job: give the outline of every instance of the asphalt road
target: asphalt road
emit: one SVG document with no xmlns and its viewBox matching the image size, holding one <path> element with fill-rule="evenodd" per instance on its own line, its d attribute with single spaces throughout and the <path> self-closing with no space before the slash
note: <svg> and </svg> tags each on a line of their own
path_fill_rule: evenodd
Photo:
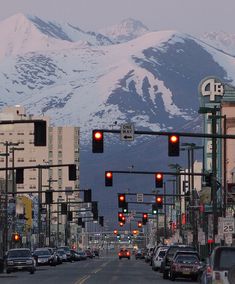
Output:
<svg viewBox="0 0 235 284">
<path fill-rule="evenodd" d="M 27 272 L 19 272 L 8 274 L 0 274 L 0 284 L 22 284 L 26 283 L 39 284 L 94 284 L 122 283 L 135 284 L 139 283 L 143 284 L 148 283 L 169 284 L 174 282 L 171 281 L 162 279 L 162 274 L 152 271 L 151 267 L 142 260 L 135 260 L 133 257 L 131 260 L 125 259 L 119 260 L 115 257 L 103 257 L 103 258 L 71 263 L 67 263 L 54 267 L 46 266 L 42 267 L 38 267 L 34 275 L 32 275 Z M 197 283 L 190 280 L 185 280 L 176 280 L 175 283 L 181 284 L 190 283 Z"/>
</svg>

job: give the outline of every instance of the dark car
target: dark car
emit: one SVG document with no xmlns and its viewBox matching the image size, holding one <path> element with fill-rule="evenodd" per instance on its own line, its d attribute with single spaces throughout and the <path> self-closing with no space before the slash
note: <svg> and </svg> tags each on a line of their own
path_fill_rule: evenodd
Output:
<svg viewBox="0 0 235 284">
<path fill-rule="evenodd" d="M 130 260 L 130 251 L 129 251 L 126 249 L 121 249 L 118 254 L 119 258 L 120 261 L 122 258 L 126 258 Z"/>
<path fill-rule="evenodd" d="M 67 246 L 62 246 L 57 248 L 59 249 L 57 250 L 62 249 L 65 251 L 67 257 L 67 261 L 72 262 L 72 255 L 69 247 Z"/>
<path fill-rule="evenodd" d="M 137 250 L 135 254 L 135 259 L 144 259 L 145 258 L 145 254 L 143 250 Z"/>
<path fill-rule="evenodd" d="M 72 259 L 73 261 L 77 261 L 80 260 L 79 257 L 78 252 L 74 250 L 70 250 Z"/>
<path fill-rule="evenodd" d="M 194 281 L 198 281 L 197 280 L 199 276 L 201 267 L 199 257 L 195 254 L 177 254 L 177 255 L 173 260 L 171 263 L 169 278 L 174 281 L 177 278 L 190 278 Z"/>
<path fill-rule="evenodd" d="M 171 245 L 173 246 L 169 246 L 169 247 L 161 264 L 161 268 L 160 270 L 163 274 L 163 279 L 168 279 L 169 275 L 170 268 L 172 260 L 176 251 L 195 251 L 195 249 L 193 246 L 181 245 Z"/>
<path fill-rule="evenodd" d="M 26 248 L 23 248 L 19 249 L 12 249 L 7 252 L 6 263 L 6 272 L 9 273 L 13 272 L 14 271 L 28 271 L 32 274 L 34 273 L 36 269 L 35 266 L 35 262 L 34 258 L 33 258 L 30 250 Z"/>
<path fill-rule="evenodd" d="M 93 252 L 92 254 L 91 250 L 85 250 L 85 252 L 87 256 L 87 257 L 92 259 L 93 257 Z"/>
<path fill-rule="evenodd" d="M 33 254 L 34 258 L 36 259 L 37 265 L 50 265 L 55 266 L 56 264 L 56 259 L 53 253 L 53 256 L 48 248 L 39 248 L 35 250 Z"/>
<path fill-rule="evenodd" d="M 80 260 L 86 260 L 87 258 L 87 256 L 85 252 L 80 250 L 78 251 L 79 259 Z"/>
</svg>

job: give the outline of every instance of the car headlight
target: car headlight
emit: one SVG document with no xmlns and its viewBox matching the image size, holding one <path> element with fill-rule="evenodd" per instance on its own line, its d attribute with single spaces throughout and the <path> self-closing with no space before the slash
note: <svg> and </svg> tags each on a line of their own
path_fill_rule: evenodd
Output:
<svg viewBox="0 0 235 284">
<path fill-rule="evenodd" d="M 28 260 L 27 259 L 26 264 L 33 264 L 33 261 L 32 260 Z"/>
<path fill-rule="evenodd" d="M 12 261 L 7 261 L 8 266 L 9 265 L 13 265 L 15 263 Z"/>
</svg>

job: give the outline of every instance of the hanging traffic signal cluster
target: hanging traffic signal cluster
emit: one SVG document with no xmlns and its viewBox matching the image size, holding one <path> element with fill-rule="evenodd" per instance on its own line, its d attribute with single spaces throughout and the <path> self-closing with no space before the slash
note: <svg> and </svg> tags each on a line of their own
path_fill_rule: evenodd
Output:
<svg viewBox="0 0 235 284">
<path fill-rule="evenodd" d="M 180 150 L 180 139 L 179 135 L 169 135 L 168 138 L 168 156 L 179 156 Z"/>
<path fill-rule="evenodd" d="M 142 224 L 145 225 L 147 224 L 148 220 L 148 214 L 147 213 L 143 213 L 142 216 Z"/>
<path fill-rule="evenodd" d="M 154 201 L 156 201 L 156 205 L 157 209 L 162 209 L 163 207 L 163 197 L 161 196 L 156 196 L 156 200 Z"/>
<path fill-rule="evenodd" d="M 104 145 L 103 135 L 103 131 L 97 130 L 93 130 L 92 135 L 92 152 L 95 153 L 103 153 L 104 149 L 103 145 Z"/>
<path fill-rule="evenodd" d="M 113 173 L 110 171 L 106 171 L 105 174 L 105 185 L 106 187 L 110 187 L 113 186 Z"/>
<path fill-rule="evenodd" d="M 162 188 L 163 186 L 163 173 L 157 172 L 155 175 L 155 187 L 158 188 Z"/>
</svg>

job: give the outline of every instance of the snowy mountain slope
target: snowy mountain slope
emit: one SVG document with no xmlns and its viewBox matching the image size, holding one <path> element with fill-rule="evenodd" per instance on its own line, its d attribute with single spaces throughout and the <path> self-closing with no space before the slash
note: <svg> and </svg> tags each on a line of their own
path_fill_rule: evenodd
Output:
<svg viewBox="0 0 235 284">
<path fill-rule="evenodd" d="M 105 46 L 73 45 L 69 48 L 52 51 L 33 52 L 5 59 L 0 68 L 0 82 L 2 89 L 0 97 L 2 104 L 24 104 L 33 114 L 43 114 L 51 116 L 54 123 L 63 125 L 67 124 L 80 125 L 85 133 L 82 139 L 87 140 L 90 135 L 91 129 L 98 127 L 106 127 L 115 121 L 119 124 L 128 121 L 136 122 L 136 127 L 148 128 L 153 130 L 177 128 L 189 121 L 194 119 L 197 115 L 198 99 L 197 88 L 199 83 L 205 76 L 214 75 L 228 81 L 233 81 L 235 77 L 235 69 L 234 58 L 218 51 L 186 35 L 173 31 L 148 33 L 131 41 L 117 45 Z"/>
<path fill-rule="evenodd" d="M 204 41 L 220 50 L 232 55 L 235 56 L 235 34 L 233 34 L 225 32 L 208 32 L 204 34 L 203 34 L 201 38 Z"/>
<path fill-rule="evenodd" d="M 101 29 L 100 32 L 105 35 L 113 41 L 113 42 L 118 43 L 126 42 L 136 38 L 145 34 L 150 30 L 141 22 L 140 21 L 129 18 L 128 19 L 124 19 L 121 23 L 115 25 L 107 28 Z"/>
</svg>

